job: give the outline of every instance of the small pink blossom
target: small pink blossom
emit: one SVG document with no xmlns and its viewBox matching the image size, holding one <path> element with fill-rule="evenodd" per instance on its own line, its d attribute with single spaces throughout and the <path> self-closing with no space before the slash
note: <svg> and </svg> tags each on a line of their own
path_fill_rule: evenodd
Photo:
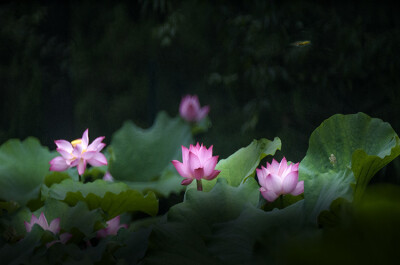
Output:
<svg viewBox="0 0 400 265">
<path fill-rule="evenodd" d="M 280 195 L 289 194 L 296 196 L 304 192 L 304 181 L 298 181 L 298 173 L 299 163 L 293 164 L 288 165 L 285 156 L 279 164 L 274 158 L 271 164 L 267 163 L 267 168 L 262 166 L 261 169 L 256 169 L 259 183 L 261 185 L 260 190 L 261 194 L 267 201 L 272 202 L 277 199 Z"/>
<path fill-rule="evenodd" d="M 31 220 L 29 223 L 25 221 L 24 222 L 25 227 L 27 232 L 31 232 L 32 229 L 35 224 L 37 224 L 43 228 L 43 230 L 46 230 L 51 232 L 56 235 L 60 232 L 60 218 L 55 218 L 49 225 L 45 216 L 43 212 L 42 212 L 38 218 L 33 214 L 32 213 Z M 68 233 L 64 233 L 60 235 L 60 240 L 55 240 L 46 244 L 47 249 L 48 248 L 54 244 L 58 242 L 65 244 L 72 236 L 72 235 Z"/>
<path fill-rule="evenodd" d="M 49 226 L 46 218 L 46 216 L 45 218 L 43 211 L 38 218 L 33 214 L 32 213 L 31 220 L 29 223 L 25 221 L 24 222 L 27 232 L 29 232 L 31 231 L 34 224 L 38 224 L 40 226 L 45 230 L 51 231 L 52 233 L 57 234 L 60 232 L 60 218 L 57 218 L 52 221 Z"/>
<path fill-rule="evenodd" d="M 126 224 L 120 224 L 120 216 L 116 216 L 116 217 L 106 222 L 107 223 L 107 227 L 102 229 L 97 232 L 97 237 L 100 238 L 104 238 L 108 236 L 109 235 L 116 235 L 120 228 L 123 228 L 128 229 L 128 225 Z"/>
<path fill-rule="evenodd" d="M 200 107 L 199 99 L 198 99 L 197 95 L 186 95 L 186 96 L 182 98 L 179 109 L 181 117 L 187 121 L 192 122 L 197 122 L 201 120 L 206 117 L 210 110 L 209 106 Z"/>
<path fill-rule="evenodd" d="M 219 170 L 215 170 L 216 165 L 218 161 L 218 156 L 212 156 L 212 152 L 213 146 L 211 146 L 207 149 L 205 146 L 197 144 L 196 146 L 190 145 L 189 149 L 183 146 L 182 147 L 182 158 L 183 162 L 178 161 L 174 159 L 172 162 L 178 172 L 185 179 L 180 183 L 183 185 L 189 185 L 194 179 L 199 180 L 204 179 L 211 180 L 217 177 L 220 172 Z"/>
<path fill-rule="evenodd" d="M 77 166 L 78 171 L 79 175 L 83 174 L 86 168 L 87 163 L 93 166 L 98 166 L 107 165 L 107 160 L 105 156 L 100 152 L 106 145 L 101 141 L 106 137 L 97 137 L 89 146 L 88 130 L 87 128 L 83 134 L 81 139 L 77 139 L 71 142 L 64 140 L 56 140 L 55 143 L 57 146 L 57 151 L 62 155 L 57 157 L 56 157 L 49 162 L 51 171 L 63 171 L 69 168 Z"/>
<path fill-rule="evenodd" d="M 113 182 L 114 180 L 114 179 L 108 170 L 103 177 L 103 180 L 106 181 Z"/>
</svg>

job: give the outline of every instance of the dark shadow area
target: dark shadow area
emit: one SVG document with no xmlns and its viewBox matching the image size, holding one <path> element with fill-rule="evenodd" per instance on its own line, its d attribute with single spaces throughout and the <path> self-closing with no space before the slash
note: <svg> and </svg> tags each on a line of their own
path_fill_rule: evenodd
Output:
<svg viewBox="0 0 400 265">
<path fill-rule="evenodd" d="M 199 141 L 215 146 L 214 152 L 224 158 L 239 148 L 248 145 L 252 139 L 280 137 L 282 141 L 282 152 L 289 160 L 300 161 L 305 155 L 310 134 L 321 122 L 336 113 L 348 114 L 362 112 L 390 123 L 396 131 L 400 131 L 400 115 L 399 63 L 400 19 L 394 6 L 372 2 L 339 2 L 321 3 L 317 1 L 216 1 L 143 1 L 110 2 L 72 1 L 43 2 L 35 1 L 9 1 L 0 5 L 0 80 L 1 86 L 0 127 L 0 144 L 11 138 L 38 137 L 41 143 L 55 149 L 54 139 L 76 139 L 85 128 L 90 128 L 91 135 L 105 135 L 108 144 L 113 133 L 128 119 L 143 127 L 150 127 L 158 110 L 165 110 L 172 116 L 178 115 L 179 102 L 184 94 L 198 94 L 202 105 L 210 105 L 211 130 L 199 137 Z"/>
</svg>

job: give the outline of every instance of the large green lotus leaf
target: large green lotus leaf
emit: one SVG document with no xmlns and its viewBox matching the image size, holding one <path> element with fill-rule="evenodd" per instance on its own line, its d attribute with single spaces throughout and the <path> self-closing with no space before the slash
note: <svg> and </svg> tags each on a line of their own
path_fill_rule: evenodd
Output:
<svg viewBox="0 0 400 265">
<path fill-rule="evenodd" d="M 124 229 L 119 230 L 118 234 L 114 238 L 114 240 L 118 241 L 123 245 L 115 251 L 114 255 L 117 260 L 122 260 L 128 264 L 137 264 L 144 256 L 148 246 L 148 238 L 151 232 L 151 228 L 146 228 L 144 229 L 140 229 L 136 231 L 132 231 Z"/>
<path fill-rule="evenodd" d="M 97 245 L 89 246 L 83 249 L 76 248 L 59 249 L 53 248 L 49 250 L 49 253 L 52 249 L 55 255 L 59 251 L 64 251 L 69 257 L 67 262 L 62 262 L 62 264 L 97 264 L 97 262 L 102 261 L 101 264 L 138 264 L 138 262 L 144 255 L 147 248 L 148 237 L 151 231 L 150 228 L 133 231 L 130 229 L 120 229 L 117 233 L 117 235 L 110 235 L 100 240 Z M 81 262 L 82 260 L 86 260 L 86 262 Z M 50 264 L 57 264 L 54 262 Z M 121 223 L 125 223 L 122 220 Z"/>
<path fill-rule="evenodd" d="M 202 181 L 204 191 L 208 191 L 212 189 L 218 179 L 226 179 L 228 183 L 232 186 L 239 186 L 245 178 L 253 174 L 254 174 L 255 170 L 263 158 L 268 155 L 274 155 L 277 150 L 280 150 L 281 146 L 281 140 L 277 137 L 275 137 L 274 142 L 266 139 L 254 140 L 251 144 L 246 147 L 240 149 L 226 159 L 223 159 L 218 162 L 216 169 L 221 171 L 217 178 L 213 180 L 209 181 Z M 195 187 L 196 183 L 193 181 L 190 187 Z"/>
<path fill-rule="evenodd" d="M 187 188 L 179 183 L 184 179 L 177 173 L 177 172 L 171 163 L 164 171 L 161 176 L 158 180 L 150 181 L 140 181 L 142 182 L 134 181 L 136 182 L 128 181 L 123 181 L 131 188 L 143 192 L 143 193 L 149 191 L 154 191 L 158 197 L 163 197 L 167 198 L 172 193 L 178 194 L 183 191 Z"/>
<path fill-rule="evenodd" d="M 26 237 L 14 244 L 6 244 L 1 246 L 0 253 L 0 258 L 1 264 L 7 265 L 8 264 L 12 264 L 16 265 L 21 264 L 28 264 L 28 262 L 35 249 L 41 245 L 41 238 L 44 232 L 42 228 L 36 225 L 32 228 L 31 232 L 26 235 Z"/>
<path fill-rule="evenodd" d="M 185 197 L 185 201 L 172 207 L 169 211 L 167 217 L 167 221 L 156 225 L 150 237 L 149 250 L 145 259 L 146 264 L 158 264 L 163 260 L 169 264 L 220 264 L 220 260 L 209 251 L 207 244 L 213 237 L 214 228 L 217 224 L 226 222 L 237 218 L 246 207 L 256 207 L 259 197 L 258 184 L 253 178 L 249 178 L 246 182 L 237 187 L 233 187 L 228 184 L 226 179 L 219 179 L 217 183 L 210 192 L 201 192 L 194 189 L 188 189 Z"/>
<path fill-rule="evenodd" d="M 136 181 L 140 182 L 157 180 L 161 175 L 165 168 L 170 164 L 172 159 L 181 159 L 181 145 L 187 146 L 192 143 L 192 139 L 189 125 L 179 118 L 171 118 L 164 112 L 158 113 L 158 115 L 152 127 L 148 129 L 141 129 L 131 122 L 125 122 L 122 128 L 115 132 L 112 138 L 110 147 L 111 155 L 109 170 L 115 179 L 127 181 Z"/>
<path fill-rule="evenodd" d="M 185 201 L 172 207 L 171 208 L 168 213 L 168 221 L 173 221 L 185 223 L 190 223 L 194 230 L 200 233 L 208 233 L 210 228 L 209 225 L 219 222 L 223 222 L 237 217 L 245 206 L 250 205 L 256 206 L 258 204 L 259 196 L 259 187 L 255 179 L 250 178 L 243 184 L 238 187 L 234 187 L 230 186 L 226 179 L 221 178 L 210 192 L 200 192 L 195 189 L 188 189 L 185 195 Z"/>
<path fill-rule="evenodd" d="M 382 168 L 389 163 L 394 159 L 400 154 L 400 142 L 399 138 L 390 127 L 393 136 L 391 141 L 386 141 L 387 147 L 382 146 L 381 152 L 376 155 L 371 155 L 367 154 L 364 150 L 357 150 L 353 153 L 352 160 L 352 170 L 354 174 L 356 180 L 356 184 L 354 190 L 354 200 L 357 204 L 360 201 L 363 195 L 364 191 L 372 177 Z"/>
<path fill-rule="evenodd" d="M 74 205 L 83 200 L 88 206 L 90 210 L 100 208 L 108 213 L 110 219 L 122 213 L 127 212 L 141 211 L 151 215 L 156 215 L 158 210 L 158 200 L 153 192 L 149 192 L 145 195 L 138 191 L 130 189 L 125 183 L 112 183 L 101 180 L 97 180 L 90 183 L 82 183 L 67 179 L 58 184 L 54 184 L 49 188 L 43 185 L 42 188 L 42 198 L 51 198 L 63 201 L 70 205 Z"/>
<path fill-rule="evenodd" d="M 84 198 L 81 193 L 69 193 L 66 198 L 65 201 L 71 204 L 73 204 L 79 201 L 85 201 L 88 205 L 90 209 L 100 208 L 108 213 L 108 219 L 110 219 L 125 212 L 133 212 L 140 211 L 148 214 L 153 216 L 157 214 L 158 210 L 158 201 L 154 193 L 150 192 L 144 195 L 140 192 L 133 190 L 128 190 L 122 192 L 118 194 L 107 192 L 104 197 L 100 197 L 94 194 L 90 194 Z"/>
<path fill-rule="evenodd" d="M 116 236 L 109 236 L 100 240 L 95 246 L 86 246 L 82 248 L 82 245 L 75 244 L 72 242 L 65 245 L 61 244 L 56 244 L 43 253 L 36 253 L 34 262 L 31 264 L 69 264 L 73 265 L 80 264 L 84 265 L 91 264 L 114 264 L 116 263 L 114 258 L 110 258 L 116 248 L 126 243 Z M 141 250 L 147 246 L 141 246 L 142 249 L 130 250 L 132 251 L 131 255 L 136 252 L 137 253 L 144 250 Z M 117 234 L 126 233 L 127 229 L 120 229 Z"/>
<path fill-rule="evenodd" d="M 143 260 L 145 264 L 156 265 L 160 264 L 169 265 L 206 264 L 215 265 L 221 265 L 220 260 L 216 257 L 211 256 L 207 249 L 204 238 L 200 235 L 193 231 L 189 225 L 176 222 L 169 222 L 165 224 L 154 227 L 150 238 L 149 247 Z"/>
<path fill-rule="evenodd" d="M 222 223 L 215 225 L 213 229 L 213 237 L 208 244 L 209 251 L 227 264 L 258 264 L 257 260 L 262 263 L 270 263 L 274 264 L 279 263 L 279 255 L 277 254 L 280 247 L 286 244 L 289 238 L 304 232 L 304 228 L 303 200 L 280 210 L 276 209 L 272 211 L 264 211 L 255 207 L 248 207 L 243 210 L 238 218 Z"/>
<path fill-rule="evenodd" d="M 147 248 L 148 237 L 151 231 L 150 228 L 133 231 L 130 229 L 120 229 L 116 235 L 110 235 L 100 240 L 98 244 L 81 248 L 74 244 L 63 245 L 59 244 L 53 246 L 45 253 L 49 264 L 98 264 L 97 262 L 102 261 L 101 264 L 137 264 L 139 260 L 143 257 Z"/>
<path fill-rule="evenodd" d="M 121 244 L 117 242 L 109 240 L 113 237 L 108 237 L 103 239 L 95 246 L 88 246 L 82 247 L 82 245 L 74 244 L 74 242 L 67 242 L 66 245 L 58 243 L 43 251 L 37 251 L 31 259 L 29 264 L 35 264 L 39 265 L 46 264 L 74 264 L 72 265 L 80 264 L 84 265 L 93 264 L 98 264 L 103 258 L 103 264 L 109 264 L 109 263 L 113 264 L 115 263 L 110 261 L 107 263 L 105 257 L 110 255 L 107 248 L 113 243 L 116 244 Z M 119 231 L 125 230 L 124 228 Z"/>
<path fill-rule="evenodd" d="M 49 152 L 47 148 L 40 145 L 40 142 L 35 138 L 30 137 L 22 142 L 16 139 L 12 139 L 3 144 L 0 148 L 0 199 L 8 201 L 15 201 L 24 206 L 30 199 L 38 198 L 40 187 L 46 175 L 49 171 L 49 161 L 56 155 Z"/>
<path fill-rule="evenodd" d="M 52 220 L 56 218 L 60 218 L 60 228 L 66 231 L 71 231 L 72 228 L 76 228 L 86 235 L 93 233 L 95 222 L 102 222 L 103 220 L 100 209 L 89 210 L 87 205 L 82 201 L 77 202 L 75 206 L 70 206 L 66 203 L 53 199 L 47 199 L 44 206 L 36 211 L 35 210 L 35 215 L 38 217 L 42 211 L 47 218 L 49 225 Z"/>
<path fill-rule="evenodd" d="M 129 188 L 127 185 L 121 182 L 109 182 L 101 180 L 97 180 L 93 182 L 84 183 L 70 179 L 66 179 L 61 182 L 52 184 L 50 188 L 43 185 L 41 191 L 43 200 L 49 197 L 59 200 L 64 200 L 68 193 L 75 193 L 80 192 L 84 198 L 89 194 L 92 193 L 98 196 L 103 197 L 107 192 L 118 193 L 128 190 Z"/>
<path fill-rule="evenodd" d="M 368 182 L 376 172 L 400 154 L 399 138 L 390 125 L 379 119 L 371 118 L 365 114 L 359 113 L 350 115 L 335 115 L 323 122 L 312 134 L 309 141 L 309 148 L 305 158 L 300 162 L 299 176 L 305 183 L 305 207 L 311 221 L 315 222 L 320 212 L 329 208 L 332 201 L 340 196 L 352 202 L 353 196 L 353 190 L 350 186 L 355 184 L 355 196 L 360 197 Z"/>
<path fill-rule="evenodd" d="M 14 201 L 10 201 L 6 202 L 2 201 L 1 203 L 0 201 L 0 217 L 5 214 L 9 214 L 13 212 L 14 212 L 20 208 L 20 205 Z"/>
<path fill-rule="evenodd" d="M 29 261 L 29 264 L 36 265 L 67 264 L 73 264 L 75 265 L 80 264 L 85 265 L 90 264 L 94 264 L 101 259 L 92 259 L 86 255 L 85 250 L 80 248 L 77 244 L 70 243 L 64 244 L 57 243 L 53 245 L 49 248 L 44 249 L 41 251 L 36 251 Z M 74 260 L 74 262 L 69 263 L 70 260 Z"/>
<path fill-rule="evenodd" d="M 66 172 L 61 172 L 53 171 L 45 176 L 44 183 L 47 187 L 50 187 L 51 185 L 59 183 L 66 179 L 70 179 L 72 177 Z"/>
<path fill-rule="evenodd" d="M 63 231 L 70 231 L 74 227 L 78 229 L 86 235 L 88 235 L 93 232 L 93 225 L 97 222 L 102 222 L 103 220 L 100 209 L 89 210 L 87 205 L 82 201 L 78 202 L 75 206 L 70 206 L 66 203 L 50 198 L 45 201 L 44 206 L 33 212 L 33 213 L 37 218 L 43 212 L 49 224 L 56 218 L 60 217 L 60 226 Z M 28 208 L 24 207 L 19 209 L 13 216 L 9 217 L 9 221 L 4 221 L 5 226 L 12 226 L 18 236 L 26 234 L 26 229 L 23 221 L 29 222 L 31 221 L 32 213 Z"/>
<path fill-rule="evenodd" d="M 4 227 L 7 227 L 8 233 L 16 238 L 21 237 L 23 237 L 26 233 L 26 229 L 24 223 L 24 221 L 30 222 L 31 217 L 32 213 L 28 207 L 21 207 L 16 212 L 11 215 L 9 215 L 4 218 L 0 219 L 1 222 Z"/>
</svg>

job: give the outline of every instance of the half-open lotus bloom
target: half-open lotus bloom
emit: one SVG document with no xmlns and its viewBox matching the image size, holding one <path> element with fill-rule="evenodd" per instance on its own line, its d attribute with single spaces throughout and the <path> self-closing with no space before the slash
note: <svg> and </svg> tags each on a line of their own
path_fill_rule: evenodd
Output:
<svg viewBox="0 0 400 265">
<path fill-rule="evenodd" d="M 304 181 L 298 181 L 298 173 L 299 163 L 293 164 L 288 165 L 285 156 L 279 164 L 274 158 L 271 164 L 267 163 L 267 168 L 262 166 L 261 169 L 256 169 L 259 183 L 261 185 L 260 190 L 261 194 L 267 201 L 272 202 L 277 199 L 281 195 L 290 194 L 295 196 L 300 194 L 304 192 Z"/>
<path fill-rule="evenodd" d="M 117 233 L 119 230 L 119 229 L 123 228 L 127 229 L 129 225 L 125 224 L 120 224 L 120 216 L 116 216 L 116 217 L 106 222 L 107 223 L 107 227 L 98 231 L 97 233 L 97 237 L 99 238 L 103 238 L 108 236 L 109 235 L 117 235 Z"/>
<path fill-rule="evenodd" d="M 88 130 L 87 128 L 81 137 L 83 138 L 69 142 L 65 140 L 56 140 L 55 143 L 57 146 L 57 151 L 62 155 L 57 157 L 56 157 L 50 161 L 50 171 L 63 171 L 71 167 L 77 167 L 79 175 L 82 175 L 84 172 L 88 163 L 93 166 L 98 166 L 107 165 L 107 160 L 105 156 L 100 152 L 106 145 L 101 141 L 106 137 L 98 137 L 89 145 Z"/>
<path fill-rule="evenodd" d="M 181 117 L 187 121 L 192 122 L 197 122 L 201 120 L 206 117 L 210 110 L 209 106 L 200 107 L 199 99 L 198 99 L 197 95 L 191 96 L 193 95 L 186 95 L 186 96 L 182 98 L 179 109 Z"/>
<path fill-rule="evenodd" d="M 31 220 L 29 223 L 25 221 L 24 222 L 27 232 L 30 232 L 35 223 L 36 224 L 37 224 L 43 228 L 43 230 L 47 230 L 53 232 L 51 233 L 58 234 L 60 231 L 60 218 L 57 218 L 52 221 L 49 225 L 45 216 L 44 215 L 43 211 L 38 218 L 33 214 L 32 213 Z"/>
<path fill-rule="evenodd" d="M 37 224 L 43 228 L 43 230 L 46 230 L 51 232 L 56 235 L 60 232 L 60 218 L 55 218 L 49 225 L 45 216 L 43 212 L 42 212 L 38 218 L 33 214 L 32 213 L 31 220 L 29 223 L 25 221 L 24 222 L 25 227 L 27 232 L 31 232 L 32 229 L 35 224 Z M 64 244 L 72 237 L 72 234 L 68 233 L 64 233 L 60 235 L 60 239 L 59 240 L 55 240 L 46 244 L 47 249 L 48 248 L 54 244 L 58 242 Z"/>
<path fill-rule="evenodd" d="M 219 170 L 215 170 L 215 167 L 218 161 L 218 156 L 212 156 L 212 150 L 213 146 L 211 146 L 207 149 L 205 146 L 197 144 L 196 146 L 190 145 L 189 149 L 183 146 L 182 147 L 182 158 L 183 162 L 178 161 L 174 159 L 172 162 L 178 172 L 185 179 L 180 183 L 183 185 L 189 185 L 194 179 L 199 180 L 204 179 L 211 180 L 217 177 L 220 172 Z"/>
</svg>

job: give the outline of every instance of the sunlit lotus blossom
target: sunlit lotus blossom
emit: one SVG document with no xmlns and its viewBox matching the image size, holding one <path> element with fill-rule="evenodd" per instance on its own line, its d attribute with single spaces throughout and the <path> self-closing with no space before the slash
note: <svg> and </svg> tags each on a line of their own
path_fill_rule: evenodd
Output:
<svg viewBox="0 0 400 265">
<path fill-rule="evenodd" d="M 49 231 L 56 235 L 60 232 L 60 218 L 55 218 L 49 225 L 45 216 L 43 212 L 42 212 L 38 218 L 33 214 L 32 213 L 31 220 L 29 223 L 25 221 L 24 222 L 25 227 L 27 232 L 31 232 L 32 229 L 35 224 L 37 224 L 45 230 Z M 72 237 L 72 235 L 68 233 L 64 233 L 60 235 L 60 239 L 59 240 L 55 240 L 46 244 L 47 249 L 48 248 L 54 244 L 58 242 L 64 244 Z"/>
<path fill-rule="evenodd" d="M 201 107 L 197 95 L 186 95 L 186 96 L 182 98 L 179 109 L 181 117 L 187 121 L 192 122 L 197 122 L 201 120 L 206 117 L 209 112 L 210 108 L 211 107 L 207 106 Z"/>
<path fill-rule="evenodd" d="M 288 165 L 285 156 L 279 164 L 274 158 L 271 164 L 267 163 L 267 168 L 262 166 L 261 169 L 256 169 L 259 183 L 261 187 L 260 186 L 260 191 L 262 195 L 267 201 L 272 202 L 277 199 L 281 195 L 290 194 L 295 196 L 300 194 L 304 192 L 304 181 L 298 181 L 298 173 L 299 163 L 293 164 Z"/>
<path fill-rule="evenodd" d="M 71 167 L 77 167 L 79 175 L 82 175 L 84 172 L 88 163 L 93 166 L 100 166 L 107 165 L 107 160 L 105 156 L 100 151 L 107 145 L 101 142 L 106 137 L 97 137 L 89 146 L 88 130 L 87 128 L 83 134 L 81 139 L 77 139 L 71 142 L 64 140 L 56 140 L 55 143 L 57 146 L 57 151 L 62 155 L 57 157 L 56 157 L 50 161 L 50 171 L 63 171 Z"/>
<path fill-rule="evenodd" d="M 219 170 L 215 170 L 216 165 L 218 161 L 218 156 L 212 156 L 212 152 L 213 146 L 210 146 L 208 149 L 202 144 L 197 143 L 196 146 L 190 145 L 189 149 L 183 146 L 182 147 L 182 157 L 183 163 L 177 160 L 173 160 L 172 162 L 178 172 L 185 179 L 180 183 L 183 185 L 188 185 L 195 179 L 199 181 L 202 179 L 211 180 L 217 177 L 220 172 Z"/>
<path fill-rule="evenodd" d="M 116 217 L 106 222 L 107 223 L 107 227 L 102 229 L 97 232 L 97 237 L 99 238 L 103 238 L 108 236 L 109 235 L 117 235 L 117 233 L 119 230 L 119 229 L 123 228 L 127 229 L 129 225 L 125 224 L 120 224 L 120 216 L 116 216 Z"/>
</svg>

